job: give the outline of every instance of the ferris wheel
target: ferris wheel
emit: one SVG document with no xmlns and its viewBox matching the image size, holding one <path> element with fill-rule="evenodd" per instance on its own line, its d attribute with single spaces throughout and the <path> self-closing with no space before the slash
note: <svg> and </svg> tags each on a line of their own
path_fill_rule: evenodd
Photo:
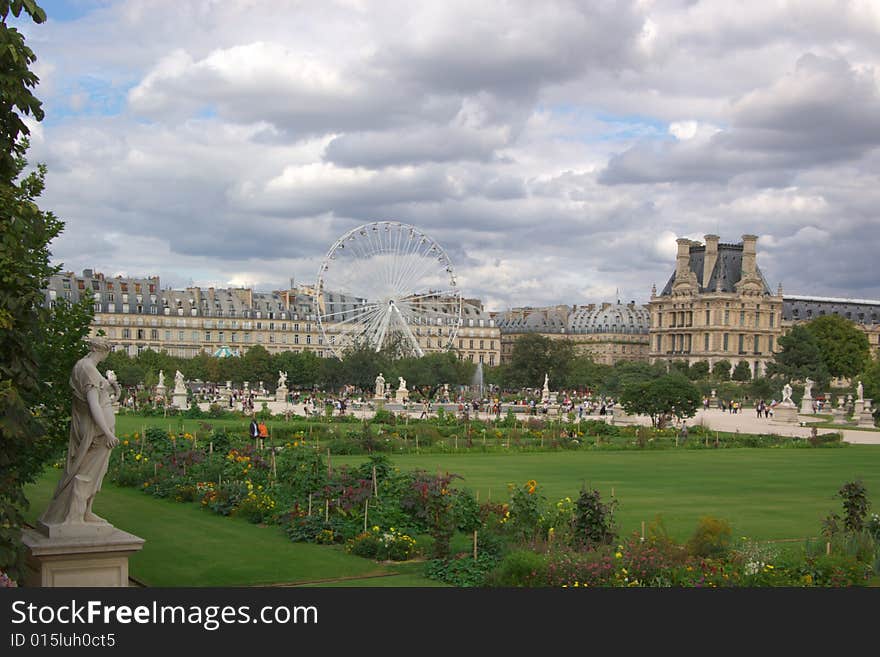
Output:
<svg viewBox="0 0 880 657">
<path fill-rule="evenodd" d="M 446 252 L 438 243 L 414 226 L 393 221 L 381 221 L 362 225 L 346 233 L 331 246 L 320 267 L 315 286 L 316 315 L 326 345 L 340 358 L 348 348 L 361 346 L 378 351 L 392 343 L 408 355 L 423 356 L 425 349 L 450 349 L 462 321 L 462 301 L 454 270 Z"/>
</svg>

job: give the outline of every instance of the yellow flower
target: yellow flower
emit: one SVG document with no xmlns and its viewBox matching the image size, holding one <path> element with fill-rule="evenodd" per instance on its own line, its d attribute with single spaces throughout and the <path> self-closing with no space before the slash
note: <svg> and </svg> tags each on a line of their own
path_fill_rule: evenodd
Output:
<svg viewBox="0 0 880 657">
<path fill-rule="evenodd" d="M 622 558 L 622 553 L 618 551 L 618 552 L 615 553 L 615 558 L 619 558 L 618 559 Z"/>
</svg>

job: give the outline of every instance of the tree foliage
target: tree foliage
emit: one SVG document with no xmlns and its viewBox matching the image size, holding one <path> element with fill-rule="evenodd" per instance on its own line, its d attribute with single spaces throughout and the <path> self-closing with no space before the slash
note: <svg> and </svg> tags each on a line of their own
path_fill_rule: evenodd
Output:
<svg viewBox="0 0 880 657">
<path fill-rule="evenodd" d="M 626 386 L 619 400 L 627 413 L 647 415 L 651 417 L 653 425 L 657 425 L 663 416 L 672 415 L 680 419 L 694 416 L 701 403 L 701 396 L 696 386 L 680 373 L 672 373 L 647 381 L 640 381 Z"/>
<path fill-rule="evenodd" d="M 806 330 L 814 336 L 821 358 L 829 374 L 834 377 L 845 377 L 850 378 L 861 372 L 870 360 L 870 348 L 867 336 L 852 322 L 838 315 L 827 315 L 816 318 L 805 325 Z"/>
<path fill-rule="evenodd" d="M 63 446 L 71 400 L 67 378 L 73 363 L 82 355 L 81 337 L 89 330 L 92 309 L 87 300 L 73 307 L 60 302 L 52 310 L 43 304 L 48 279 L 60 269 L 51 265 L 49 245 L 61 232 L 64 224 L 50 212 L 41 211 L 36 202 L 44 188 L 46 168 L 42 164 L 26 174 L 29 131 L 23 117 L 44 118 L 40 101 L 31 93 L 39 78 L 29 69 L 36 59 L 20 32 L 8 22 L 10 16 L 42 23 L 46 18 L 45 12 L 31 0 L 0 1 L 0 206 L 0 385 L 0 562 L 0 569 L 17 579 L 23 575 L 23 550 L 21 542 L 22 511 L 28 505 L 22 488 L 42 471 L 47 459 Z"/>
<path fill-rule="evenodd" d="M 741 360 L 737 362 L 732 373 L 731 378 L 735 381 L 747 381 L 751 380 L 752 376 L 751 370 L 747 361 Z"/>
<path fill-rule="evenodd" d="M 824 388 L 829 380 L 829 372 L 826 366 L 816 337 L 807 327 L 800 325 L 793 327 L 788 334 L 779 338 L 780 350 L 774 355 L 774 359 L 768 366 L 768 375 L 778 376 L 786 380 L 798 380 L 803 381 L 808 377 L 816 381 L 820 388 Z"/>
<path fill-rule="evenodd" d="M 570 366 L 576 355 L 574 344 L 569 340 L 555 340 L 539 334 L 527 334 L 515 339 L 508 372 L 509 376 L 508 385 L 513 388 L 541 388 L 546 373 L 557 389 L 568 380 Z"/>
</svg>

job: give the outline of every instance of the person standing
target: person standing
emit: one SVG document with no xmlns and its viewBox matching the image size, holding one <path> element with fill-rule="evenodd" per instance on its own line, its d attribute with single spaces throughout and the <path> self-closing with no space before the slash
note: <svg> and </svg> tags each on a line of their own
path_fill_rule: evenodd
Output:
<svg viewBox="0 0 880 657">
<path fill-rule="evenodd" d="M 252 416 L 249 428 L 249 433 L 252 440 L 256 443 L 257 439 L 259 438 L 260 432 L 259 426 L 255 417 L 256 416 Z"/>
</svg>

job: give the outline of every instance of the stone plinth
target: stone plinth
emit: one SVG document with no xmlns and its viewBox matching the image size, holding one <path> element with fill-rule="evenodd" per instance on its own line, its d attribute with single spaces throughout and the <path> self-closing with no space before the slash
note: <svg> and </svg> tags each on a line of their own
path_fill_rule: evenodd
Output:
<svg viewBox="0 0 880 657">
<path fill-rule="evenodd" d="M 172 406 L 184 410 L 188 408 L 187 397 L 187 392 L 174 392 L 172 398 Z"/>
<path fill-rule="evenodd" d="M 804 396 L 801 401 L 800 413 L 806 415 L 813 414 L 813 398 Z"/>
<path fill-rule="evenodd" d="M 856 418 L 860 417 L 865 409 L 865 404 L 864 400 L 855 400 L 853 406 L 853 414 Z"/>
<path fill-rule="evenodd" d="M 861 428 L 875 428 L 872 406 L 872 399 L 864 399 L 862 412 L 855 418 L 858 422 L 857 426 Z"/>
<path fill-rule="evenodd" d="M 275 401 L 282 402 L 286 402 L 288 394 L 288 388 L 284 386 L 276 388 L 275 394 Z"/>
<path fill-rule="evenodd" d="M 158 398 L 163 398 L 163 400 L 166 396 L 166 387 L 163 385 L 157 385 L 155 391 L 155 396 Z"/>
<path fill-rule="evenodd" d="M 832 422 L 835 424 L 844 424 L 846 421 L 846 417 L 845 412 L 843 408 L 832 408 Z"/>
<path fill-rule="evenodd" d="M 627 414 L 624 408 L 617 402 L 612 408 L 612 414 L 611 423 L 615 425 L 624 424 L 632 424 L 637 422 L 634 416 Z"/>
<path fill-rule="evenodd" d="M 395 394 L 395 401 L 398 403 L 406 403 L 408 400 L 408 390 L 402 390 L 398 389 Z"/>
<path fill-rule="evenodd" d="M 789 401 L 778 404 L 774 409 L 772 422 L 780 424 L 799 424 L 797 406 L 792 402 Z"/>
<path fill-rule="evenodd" d="M 128 587 L 128 560 L 130 555 L 143 549 L 144 539 L 107 525 L 110 530 L 98 536 L 59 536 L 51 537 L 32 529 L 24 529 L 22 540 L 27 549 L 27 573 L 25 585 L 31 587 Z"/>
</svg>

